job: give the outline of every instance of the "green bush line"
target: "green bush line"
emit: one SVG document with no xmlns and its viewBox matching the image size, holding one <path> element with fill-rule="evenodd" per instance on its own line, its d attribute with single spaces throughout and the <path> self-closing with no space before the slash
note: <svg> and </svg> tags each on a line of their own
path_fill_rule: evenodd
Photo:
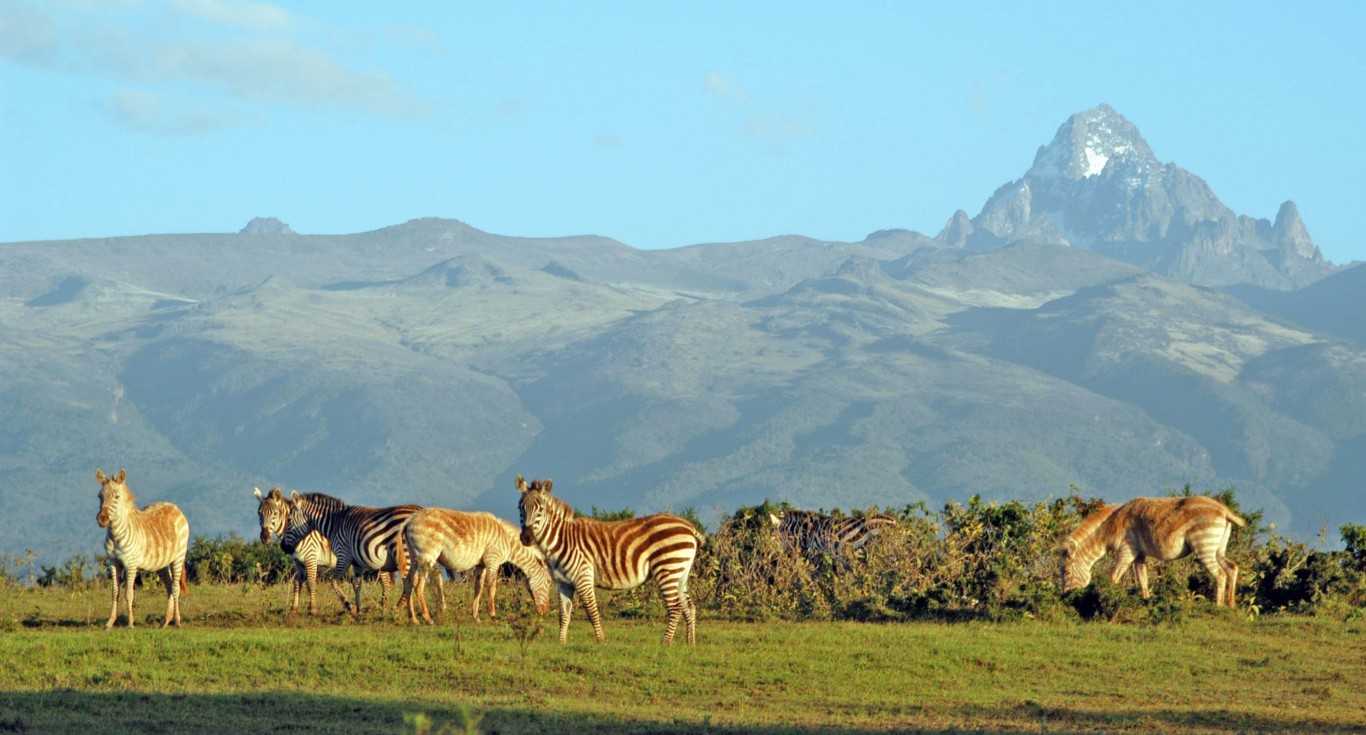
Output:
<svg viewBox="0 0 1366 735">
<path fill-rule="evenodd" d="M 738 620 L 848 620 L 869 621 L 1061 618 L 1154 623 L 1179 622 L 1188 614 L 1209 609 L 1213 583 L 1192 558 L 1155 566 L 1151 600 L 1140 600 L 1129 579 L 1110 585 L 1103 560 L 1090 587 L 1063 596 L 1058 593 L 1058 541 L 1102 501 L 1073 494 L 1066 498 L 1029 504 L 1018 501 L 986 502 L 976 496 L 933 513 L 923 503 L 881 510 L 899 519 L 851 559 L 809 558 L 789 553 L 775 534 L 768 515 L 788 506 L 768 503 L 739 509 L 710 534 L 694 566 L 689 588 L 696 604 L 711 617 Z M 1227 553 L 1242 569 L 1238 582 L 1239 610 L 1251 615 L 1281 612 L 1338 614 L 1354 617 L 1366 612 L 1366 524 L 1342 525 L 1343 550 L 1325 551 L 1285 538 L 1263 523 L 1262 512 L 1241 510 L 1232 489 L 1211 494 L 1248 520 L 1248 527 L 1235 531 Z M 192 539 L 188 563 L 190 584 L 278 583 L 290 579 L 294 564 L 279 547 L 233 536 Z M 34 574 L 32 555 L 0 558 L 0 584 L 20 584 L 26 567 L 29 581 L 45 587 L 81 588 L 102 581 L 106 559 L 79 555 Z M 607 613 L 623 617 L 643 617 L 663 614 L 655 589 L 649 585 L 608 598 Z M 591 516 L 607 519 L 632 517 L 631 509 L 611 511 L 593 507 Z M 682 514 L 703 528 L 690 508 Z"/>
</svg>

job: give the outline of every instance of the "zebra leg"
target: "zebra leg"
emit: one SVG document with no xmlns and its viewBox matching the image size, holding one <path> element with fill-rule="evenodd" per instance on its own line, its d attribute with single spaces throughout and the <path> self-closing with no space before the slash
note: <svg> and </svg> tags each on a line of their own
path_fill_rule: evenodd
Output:
<svg viewBox="0 0 1366 735">
<path fill-rule="evenodd" d="M 475 623 L 480 622 L 480 606 L 487 582 L 488 567 L 481 562 L 471 573 L 472 582 L 475 588 L 472 606 L 472 616 Z"/>
<path fill-rule="evenodd" d="M 113 591 L 112 596 L 112 605 L 110 614 L 107 622 L 105 626 L 106 630 L 112 628 L 116 623 L 120 589 L 120 579 L 121 573 L 117 562 L 111 562 L 109 568 Z"/>
<path fill-rule="evenodd" d="M 1225 605 L 1226 585 L 1227 581 L 1224 569 L 1218 560 L 1216 551 L 1211 550 L 1200 553 L 1199 560 L 1216 583 L 1215 603 L 1217 607 Z"/>
<path fill-rule="evenodd" d="M 125 592 L 127 608 L 127 624 L 130 629 L 134 627 L 134 589 L 137 576 L 137 567 L 125 566 Z"/>
<path fill-rule="evenodd" d="M 181 627 L 181 614 L 180 610 L 181 592 L 181 584 L 186 573 L 185 562 L 185 558 L 183 557 L 172 564 L 172 578 L 173 588 L 172 597 L 174 605 L 174 623 L 177 628 Z"/>
<path fill-rule="evenodd" d="M 1112 584 L 1118 584 L 1134 563 L 1136 556 L 1132 548 L 1126 544 L 1119 548 L 1112 572 L 1111 571 L 1110 580 Z"/>
<path fill-rule="evenodd" d="M 687 641 L 689 646 L 694 646 L 696 643 L 696 608 L 690 597 L 686 595 L 686 606 L 684 610 L 685 622 L 687 629 Z"/>
<path fill-rule="evenodd" d="M 1146 559 L 1138 559 L 1134 562 L 1133 566 L 1140 589 L 1140 594 L 1143 599 L 1149 599 L 1151 595 L 1149 587 L 1148 571 Z"/>
<path fill-rule="evenodd" d="M 1218 558 L 1227 578 L 1226 589 L 1227 598 L 1226 602 L 1228 607 L 1236 609 L 1236 585 L 1239 569 L 1237 565 L 1226 557 L 1221 551 Z"/>
<path fill-rule="evenodd" d="M 440 601 L 440 609 L 444 621 L 447 610 L 447 602 L 444 590 L 444 571 L 437 567 L 434 571 L 438 593 Z"/>
<path fill-rule="evenodd" d="M 309 616 L 316 616 L 318 613 L 318 609 L 316 597 L 316 590 L 318 571 L 317 560 L 310 560 L 305 569 L 305 579 L 309 594 Z M 298 602 L 296 593 L 295 607 L 297 610 Z"/>
<path fill-rule="evenodd" d="M 417 588 L 415 592 L 421 605 L 424 622 L 430 625 L 434 625 L 434 621 L 431 614 L 427 598 L 427 585 L 430 574 L 430 568 L 424 565 L 419 569 L 415 562 L 414 565 L 410 570 L 410 575 L 415 576 L 416 580 L 415 584 Z"/>
<path fill-rule="evenodd" d="M 300 591 L 305 582 L 307 573 L 306 566 L 296 560 L 294 567 L 294 573 L 291 577 L 289 594 L 287 596 L 287 614 L 292 614 L 297 613 L 300 601 Z"/>
<path fill-rule="evenodd" d="M 382 614 L 387 608 L 387 597 L 389 589 L 392 584 L 392 578 L 390 574 L 380 571 L 377 574 L 381 589 L 381 595 L 380 608 Z"/>
<path fill-rule="evenodd" d="M 169 626 L 173 618 L 174 593 L 174 578 L 170 566 L 158 571 L 158 577 L 162 582 L 166 590 L 167 595 L 165 616 L 161 627 L 165 628 Z"/>
<path fill-rule="evenodd" d="M 684 608 L 679 598 L 675 595 L 670 595 L 666 594 L 664 601 L 667 609 L 666 618 L 666 627 L 662 643 L 665 645 L 671 645 L 677 629 L 678 624 L 684 615 Z"/>
<path fill-rule="evenodd" d="M 683 607 L 683 612 L 685 623 L 687 630 L 687 641 L 690 646 L 695 645 L 696 641 L 696 609 L 687 590 L 687 585 L 688 577 L 684 574 L 681 579 L 678 587 Z"/>
<path fill-rule="evenodd" d="M 592 624 L 596 641 L 600 643 L 606 641 L 600 613 L 596 602 L 594 581 L 591 570 L 582 574 L 574 586 L 583 604 Z"/>
<path fill-rule="evenodd" d="M 491 619 L 496 619 L 497 614 L 496 605 L 496 598 L 498 585 L 500 576 L 501 564 L 496 563 L 492 564 L 486 564 L 486 568 L 490 570 L 490 577 L 488 583 L 487 602 L 489 613 Z"/>
<path fill-rule="evenodd" d="M 561 582 L 558 586 L 560 597 L 560 623 L 559 640 L 561 644 L 567 643 L 567 637 L 573 606 L 574 586 L 567 584 Z"/>
<path fill-rule="evenodd" d="M 352 581 L 353 586 L 355 603 L 352 614 L 355 619 L 359 620 L 362 610 L 362 586 L 363 578 L 361 574 L 353 574 Z"/>
</svg>

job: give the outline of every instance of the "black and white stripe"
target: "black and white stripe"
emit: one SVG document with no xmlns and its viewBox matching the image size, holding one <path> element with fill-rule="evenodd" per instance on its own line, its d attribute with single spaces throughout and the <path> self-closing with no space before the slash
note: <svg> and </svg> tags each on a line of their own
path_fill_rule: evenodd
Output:
<svg viewBox="0 0 1366 735">
<path fill-rule="evenodd" d="M 379 573 L 386 600 L 388 586 L 393 583 L 392 573 L 405 574 L 408 560 L 403 545 L 402 534 L 404 523 L 422 507 L 415 505 L 403 505 L 379 508 L 351 505 L 324 493 L 299 493 L 295 490 L 290 497 L 290 528 L 305 537 L 312 531 L 320 533 L 330 545 L 336 561 L 333 571 L 335 576 L 343 576 L 348 568 L 353 568 L 357 573 L 353 580 L 355 602 L 352 612 L 358 615 L 361 610 L 361 575 L 370 572 Z"/>
<path fill-rule="evenodd" d="M 789 550 L 813 560 L 824 554 L 847 558 L 854 551 L 863 547 L 883 528 L 896 525 L 897 521 L 893 516 L 880 513 L 858 516 L 837 518 L 830 515 L 810 511 L 788 510 L 769 516 L 784 544 Z"/>
</svg>

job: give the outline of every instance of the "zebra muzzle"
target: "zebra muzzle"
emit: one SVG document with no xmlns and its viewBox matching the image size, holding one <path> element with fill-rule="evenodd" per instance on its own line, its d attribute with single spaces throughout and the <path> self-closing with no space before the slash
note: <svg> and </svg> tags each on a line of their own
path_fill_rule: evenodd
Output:
<svg viewBox="0 0 1366 735">
<path fill-rule="evenodd" d="M 107 513 L 101 511 L 96 515 L 96 520 L 99 527 L 104 528 L 108 527 L 109 523 L 109 519 Z"/>
</svg>

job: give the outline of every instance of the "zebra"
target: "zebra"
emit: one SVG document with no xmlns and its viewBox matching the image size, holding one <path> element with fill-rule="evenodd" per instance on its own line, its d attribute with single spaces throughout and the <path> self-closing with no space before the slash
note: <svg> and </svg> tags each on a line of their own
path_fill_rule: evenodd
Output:
<svg viewBox="0 0 1366 735">
<path fill-rule="evenodd" d="M 336 557 L 333 576 L 343 576 L 348 568 L 354 568 L 357 573 L 352 580 L 355 602 L 354 607 L 343 598 L 343 606 L 355 616 L 360 616 L 362 575 L 368 572 L 378 572 L 382 587 L 381 609 L 386 608 L 388 587 L 396 581 L 388 573 L 404 574 L 407 566 L 406 551 L 403 547 L 402 530 L 408 519 L 421 508 L 416 505 L 402 505 L 380 508 L 350 505 L 330 495 L 314 492 L 303 494 L 292 490 L 289 499 L 289 530 L 303 536 L 316 530 L 326 539 Z M 335 578 L 333 588 L 338 589 Z"/>
<path fill-rule="evenodd" d="M 523 572 L 538 613 L 545 614 L 549 605 L 551 577 L 543 555 L 538 548 L 521 544 L 519 528 L 488 513 L 471 513 L 439 508 L 424 508 L 411 516 L 404 529 L 404 538 L 411 557 L 399 607 L 407 603 L 411 624 L 418 623 L 413 600 L 414 593 L 421 602 L 423 619 L 430 625 L 432 620 L 425 598 L 426 577 L 439 563 L 450 574 L 474 570 L 475 593 L 472 605 L 472 617 L 478 622 L 481 598 L 487 588 L 489 616 L 496 619 L 496 590 L 501 566 L 508 561 Z M 441 611 L 446 612 L 445 598 L 442 594 Z"/>
<path fill-rule="evenodd" d="M 770 513 L 769 518 L 783 543 L 790 551 L 801 553 L 809 559 L 814 560 L 825 554 L 846 560 L 852 552 L 863 547 L 885 527 L 897 525 L 896 518 L 888 514 L 876 513 L 859 516 L 836 518 L 826 514 L 799 510 L 782 510 L 778 514 Z"/>
<path fill-rule="evenodd" d="M 134 589 L 138 570 L 157 571 L 166 589 L 168 597 L 163 628 L 174 622 L 177 627 L 181 626 L 180 596 L 188 592 L 185 576 L 190 524 L 176 505 L 168 502 L 153 503 L 140 510 L 136 507 L 134 494 L 126 484 L 126 470 L 121 468 L 113 477 L 106 476 L 102 469 L 97 469 L 96 478 L 101 486 L 99 493 L 100 506 L 96 519 L 99 526 L 106 529 L 105 551 L 110 560 L 110 575 L 113 586 L 113 597 L 110 615 L 105 626 L 106 631 L 114 626 L 117 618 L 120 576 L 124 578 L 127 612 L 127 627 L 134 628 Z"/>
<path fill-rule="evenodd" d="M 1216 583 L 1216 605 L 1235 607 L 1238 566 L 1225 556 L 1233 526 L 1243 527 L 1247 522 L 1216 499 L 1200 496 L 1159 498 L 1137 498 L 1122 505 L 1106 505 L 1088 517 L 1058 546 L 1061 589 L 1065 593 L 1087 586 L 1091 580 L 1091 567 L 1109 551 L 1117 554 L 1110 581 L 1117 584 L 1132 565 L 1143 598 L 1149 598 L 1147 567 L 1148 560 L 1171 561 L 1193 553 Z"/>
<path fill-rule="evenodd" d="M 580 597 L 592 624 L 597 642 L 603 642 L 605 638 L 594 587 L 617 590 L 635 588 L 652 577 L 658 585 L 668 612 L 663 644 L 671 644 L 680 618 L 686 620 L 688 644 L 695 644 L 696 611 L 687 591 L 688 574 L 704 537 L 689 521 L 674 515 L 662 514 L 611 522 L 576 517 L 570 505 L 552 495 L 553 480 L 536 480 L 529 484 L 519 473 L 515 481 L 520 494 L 521 542 L 541 548 L 560 593 L 560 644 L 566 643 L 575 592 Z"/>
<path fill-rule="evenodd" d="M 294 527 L 287 527 L 289 507 L 280 487 L 273 487 L 268 494 L 263 495 L 257 486 L 253 492 L 258 501 L 258 514 L 261 543 L 269 543 L 272 537 L 279 536 L 281 540 L 281 548 L 293 558 L 294 574 L 291 580 L 290 596 L 293 600 L 290 609 L 291 613 L 298 611 L 301 590 L 306 583 L 309 593 L 309 615 L 317 616 L 316 584 L 319 569 L 330 570 L 336 567 L 337 560 L 326 538 L 317 531 L 302 532 Z M 333 579 L 333 586 L 344 605 L 345 599 Z"/>
</svg>

